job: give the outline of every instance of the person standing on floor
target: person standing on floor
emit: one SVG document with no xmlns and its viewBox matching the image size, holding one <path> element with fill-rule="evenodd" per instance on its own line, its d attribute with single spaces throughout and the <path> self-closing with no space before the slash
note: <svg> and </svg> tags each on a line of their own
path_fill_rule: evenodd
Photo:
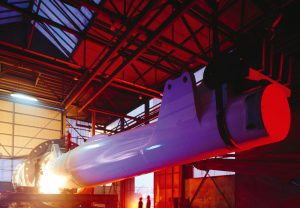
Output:
<svg viewBox="0 0 300 208">
<path fill-rule="evenodd" d="M 139 198 L 138 208 L 143 208 L 143 204 L 142 197 Z"/>
<path fill-rule="evenodd" d="M 149 194 L 147 197 L 146 208 L 150 208 L 151 206 L 151 202 Z"/>
<path fill-rule="evenodd" d="M 40 176 L 42 174 L 41 169 L 41 159 L 37 159 L 36 163 L 35 164 L 35 171 L 34 169 L 35 174 L 34 172 L 35 178 L 35 187 L 38 191 L 39 186 Z"/>
<path fill-rule="evenodd" d="M 66 142 L 66 147 L 67 151 L 70 151 L 71 150 L 72 142 L 72 136 L 69 130 L 67 131 Z"/>
</svg>

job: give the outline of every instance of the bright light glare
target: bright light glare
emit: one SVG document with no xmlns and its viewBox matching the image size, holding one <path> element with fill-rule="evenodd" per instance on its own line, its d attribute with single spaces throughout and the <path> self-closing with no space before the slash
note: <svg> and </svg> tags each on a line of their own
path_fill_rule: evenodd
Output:
<svg viewBox="0 0 300 208">
<path fill-rule="evenodd" d="M 59 175 L 57 175 L 48 170 L 43 170 L 43 174 L 40 176 L 39 187 L 39 191 L 42 193 L 52 194 L 56 194 L 61 193 L 61 192 L 67 181 L 67 177 Z"/>
<path fill-rule="evenodd" d="M 38 100 L 36 98 L 23 94 L 18 93 L 15 93 L 11 94 L 11 96 L 17 98 L 25 100 L 37 102 Z"/>
<path fill-rule="evenodd" d="M 44 160 L 41 167 L 41 172 L 39 180 L 39 185 L 38 183 L 40 193 L 51 194 L 56 194 L 61 193 L 62 189 L 65 187 L 68 178 L 66 176 L 60 175 L 54 173 L 51 168 L 52 168 L 53 157 L 55 157 L 51 154 L 44 159 Z"/>
<path fill-rule="evenodd" d="M 158 145 L 149 146 L 151 147 L 146 148 L 146 150 L 149 150 L 156 149 L 162 146 L 161 144 L 156 144 Z"/>
</svg>

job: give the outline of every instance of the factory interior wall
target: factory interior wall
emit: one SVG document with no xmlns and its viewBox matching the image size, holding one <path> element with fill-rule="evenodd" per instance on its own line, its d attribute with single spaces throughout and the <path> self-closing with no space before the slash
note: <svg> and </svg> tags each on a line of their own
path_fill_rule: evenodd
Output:
<svg viewBox="0 0 300 208">
<path fill-rule="evenodd" d="M 189 203 L 196 191 L 203 178 L 192 178 L 191 166 L 176 166 L 156 171 L 154 174 L 154 200 L 155 208 L 173 208 L 186 207 Z M 207 177 L 201 188 L 192 204 L 192 208 L 205 207 L 227 207 L 228 202 L 232 208 L 235 204 L 235 175 L 224 175 L 226 176 Z M 226 200 L 223 198 L 226 197 Z M 186 181 L 183 183 L 181 182 Z"/>
<path fill-rule="evenodd" d="M 88 188 L 91 192 L 87 194 L 104 195 L 108 195 L 109 197 L 113 196 L 113 195 L 117 197 L 116 203 L 116 207 L 121 208 L 121 201 L 123 198 L 122 199 L 120 198 L 125 196 L 124 195 L 125 193 L 121 196 L 121 189 L 120 191 L 122 181 L 118 181 L 116 182 L 115 182 L 98 186 L 92 188 Z M 101 205 L 102 206 L 98 205 L 100 207 L 105 205 L 101 204 Z M 84 192 L 83 194 L 85 194 Z M 123 205 L 122 206 L 123 208 Z"/>
<path fill-rule="evenodd" d="M 120 208 L 128 208 L 137 207 L 137 203 L 134 199 L 134 193 L 135 189 L 134 184 L 134 178 L 131 178 L 123 180 L 120 183 L 120 195 L 119 200 Z"/>
<path fill-rule="evenodd" d="M 115 194 L 119 195 L 120 193 L 120 186 L 121 182 L 119 181 L 117 182 L 111 183 L 99 186 L 94 187 L 94 189 L 93 193 L 96 194 L 100 194 L 105 195 L 105 194 L 109 195 L 111 194 Z"/>
<path fill-rule="evenodd" d="M 261 155 L 265 154 L 273 156 L 276 162 L 278 158 L 282 158 L 278 165 L 273 167 L 269 166 L 270 171 L 266 173 L 258 170 L 256 174 L 249 175 L 236 173 L 236 207 L 239 208 L 263 208 L 267 207 L 278 208 L 286 207 L 290 208 L 299 207 L 300 203 L 300 178 L 299 174 L 300 170 L 295 168 L 299 167 L 292 164 L 299 164 L 299 158 L 293 158 L 298 155 L 300 151 L 300 118 L 299 97 L 297 102 L 292 102 L 292 118 L 290 134 L 284 142 L 255 149 L 248 153 L 254 155 Z M 290 160 L 282 160 L 285 158 Z M 291 168 L 287 168 L 289 164 Z M 242 156 L 247 158 L 247 155 Z M 252 167 L 253 170 L 256 167 Z"/>
<path fill-rule="evenodd" d="M 190 202 L 197 190 L 203 179 L 205 180 L 199 190 L 192 204 L 192 208 L 208 207 L 206 208 L 213 207 L 235 207 L 235 175 L 227 175 L 225 176 L 207 177 L 206 179 L 202 178 L 193 178 L 185 180 L 185 196 Z"/>
<path fill-rule="evenodd" d="M 154 175 L 154 204 L 155 208 L 173 208 L 177 207 L 177 203 L 178 204 L 181 197 L 182 183 L 182 167 L 180 166 L 176 166 L 164 169 L 155 172 Z"/>
<path fill-rule="evenodd" d="M 0 181 L 10 181 L 12 172 L 16 165 L 21 161 L 22 157 L 26 156 L 35 148 L 40 144 L 48 140 L 57 139 L 61 138 L 62 130 L 61 131 L 62 126 L 61 111 L 33 105 L 29 103 L 21 103 L 0 99 Z M 14 161 L 10 159 L 14 157 Z"/>
<path fill-rule="evenodd" d="M 288 177 L 281 177 L 263 176 L 236 174 L 236 207 L 239 208 L 266 208 L 264 207 L 280 208 L 284 207 L 293 208 L 299 207 L 300 201 L 300 190 L 298 185 L 299 183 L 299 179 L 292 179 Z"/>
<path fill-rule="evenodd" d="M 151 207 L 155 207 L 153 205 L 153 184 L 154 172 L 142 175 L 120 181 L 115 182 L 99 186 L 94 187 L 94 194 L 109 195 L 118 195 L 118 203 L 119 203 L 118 207 L 121 208 L 129 208 L 136 207 L 138 206 L 139 198 L 142 197 L 143 199 L 144 207 L 146 204 L 146 199 L 147 195 L 150 195 L 151 199 Z M 85 192 L 80 192 L 83 193 Z"/>
</svg>

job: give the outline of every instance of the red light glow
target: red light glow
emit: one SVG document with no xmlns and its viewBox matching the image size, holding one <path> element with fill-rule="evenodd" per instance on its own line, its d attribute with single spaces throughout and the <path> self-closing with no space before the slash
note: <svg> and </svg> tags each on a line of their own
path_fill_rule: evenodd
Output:
<svg viewBox="0 0 300 208">
<path fill-rule="evenodd" d="M 264 91 L 262 95 L 261 102 L 261 108 L 262 118 L 265 128 L 269 135 L 269 139 L 275 142 L 280 141 L 286 138 L 286 137 L 289 132 L 291 120 L 290 107 L 286 96 L 283 91 L 279 86 L 275 84 L 270 84 L 272 85 L 267 86 Z"/>
</svg>

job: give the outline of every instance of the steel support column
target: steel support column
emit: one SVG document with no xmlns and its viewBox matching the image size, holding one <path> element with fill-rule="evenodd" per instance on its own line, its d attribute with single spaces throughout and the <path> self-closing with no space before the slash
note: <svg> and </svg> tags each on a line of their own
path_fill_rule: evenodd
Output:
<svg viewBox="0 0 300 208">
<path fill-rule="evenodd" d="M 96 135 L 95 134 L 96 124 L 96 112 L 94 111 L 90 112 L 92 113 L 92 136 Z"/>
<path fill-rule="evenodd" d="M 146 120 L 145 124 L 149 124 L 149 120 L 146 119 L 150 116 L 149 115 L 150 110 L 148 109 L 150 109 L 149 104 L 150 101 L 149 100 L 145 100 L 145 105 L 144 103 L 145 107 L 145 115 L 144 116 Z"/>
<path fill-rule="evenodd" d="M 125 127 L 125 119 L 124 118 L 120 118 L 120 127 L 121 131 L 124 131 Z"/>
</svg>

